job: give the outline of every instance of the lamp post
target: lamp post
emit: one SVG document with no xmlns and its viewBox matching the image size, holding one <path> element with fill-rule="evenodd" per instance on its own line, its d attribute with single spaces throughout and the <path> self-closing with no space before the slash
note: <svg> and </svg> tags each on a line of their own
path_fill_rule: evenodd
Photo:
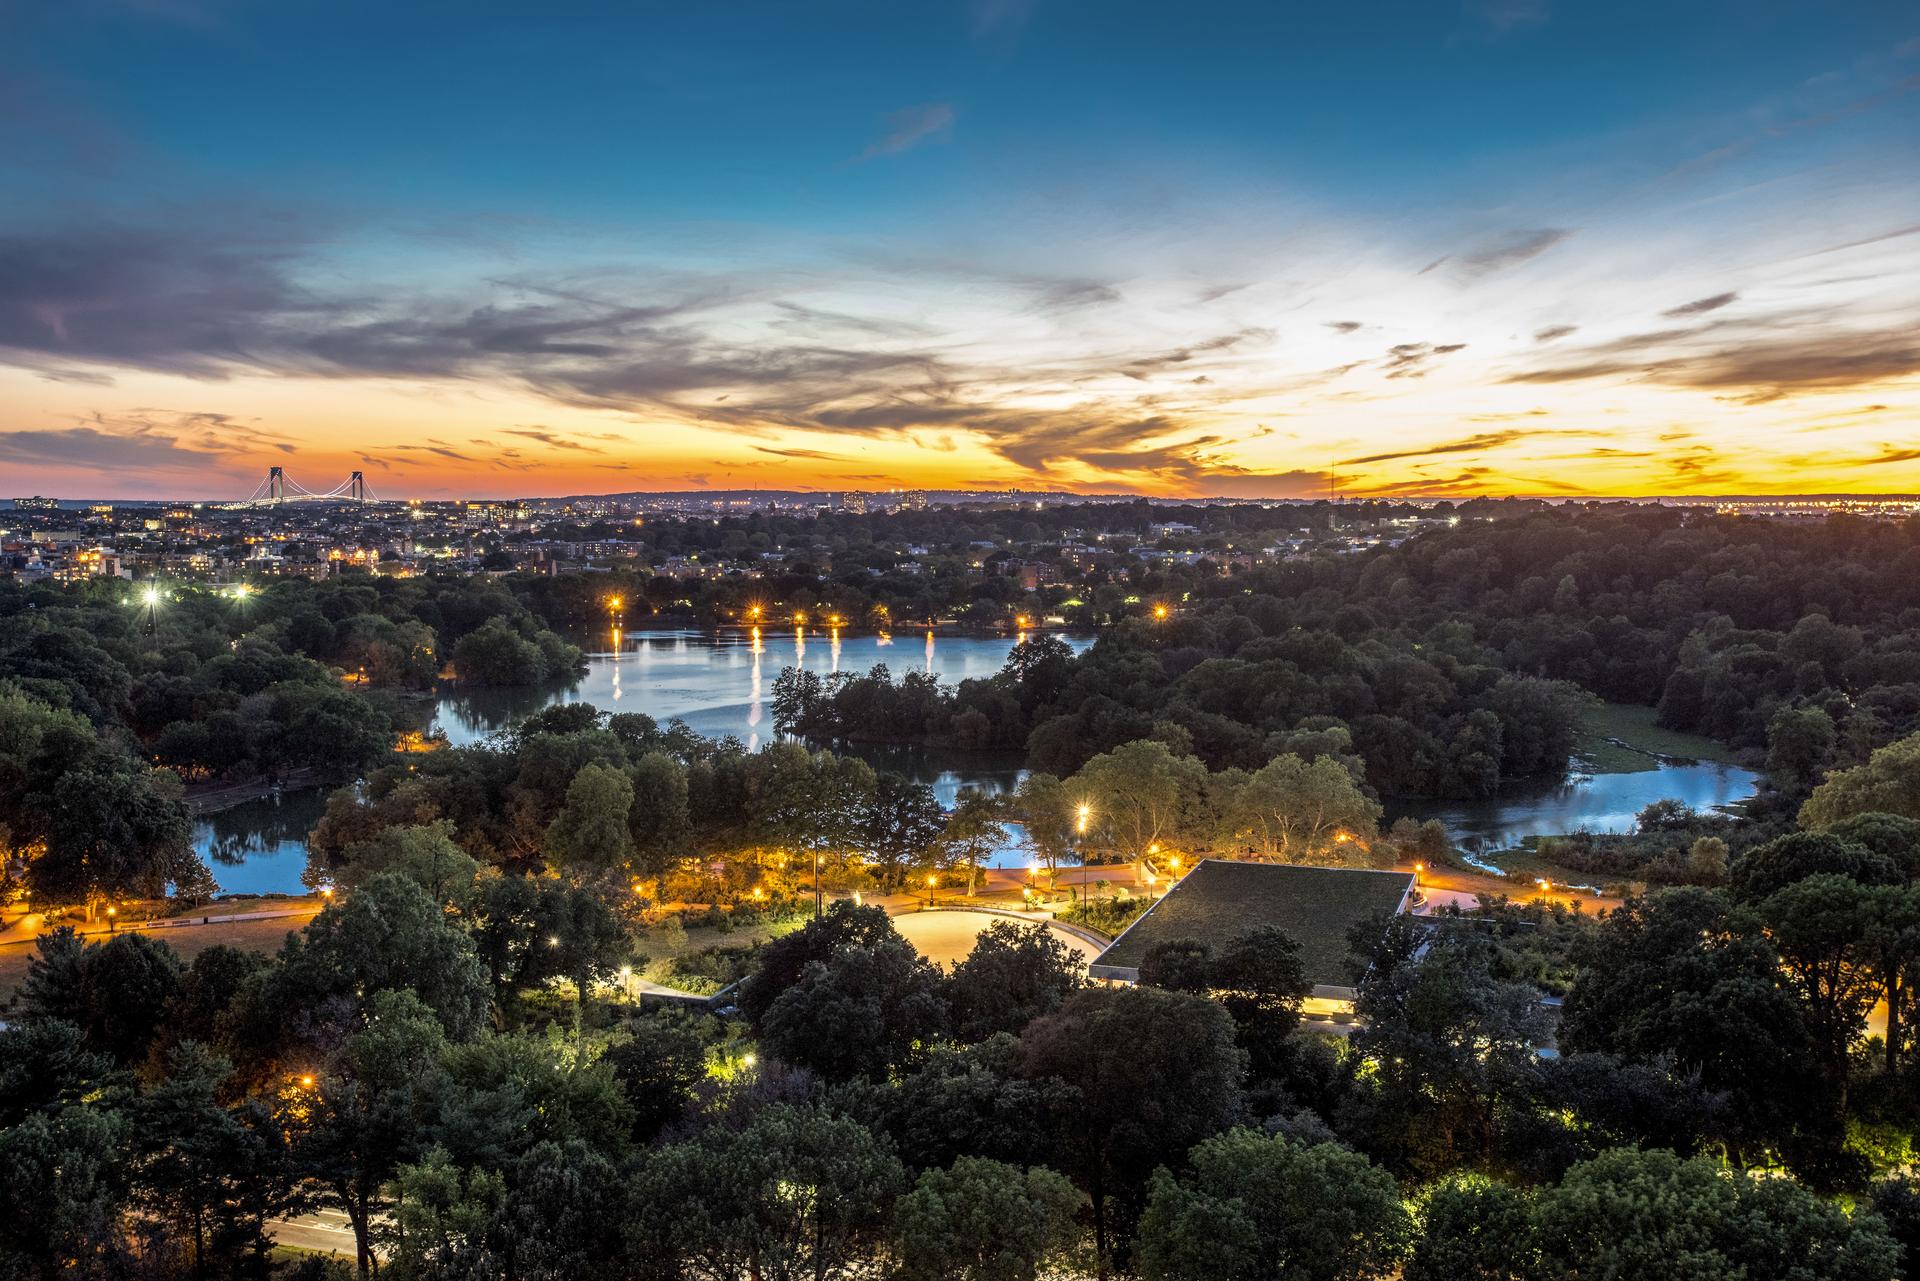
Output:
<svg viewBox="0 0 1920 1281">
<path fill-rule="evenodd" d="M 815 918 L 819 919 L 822 914 L 822 898 L 820 878 L 822 855 L 817 852 L 813 856 L 813 890 L 815 902 Z"/>
<path fill-rule="evenodd" d="M 937 885 L 937 875 L 930 873 L 927 878 L 928 899 L 927 904 L 929 910 L 934 906 L 935 896 L 934 892 Z"/>
<path fill-rule="evenodd" d="M 1082 871 L 1082 878 L 1077 887 L 1076 897 L 1084 906 L 1086 899 L 1085 867 L 1087 862 L 1085 841 L 1091 809 L 1089 804 L 1083 801 L 1077 805 L 1075 826 L 1076 840 Z"/>
<path fill-rule="evenodd" d="M 146 630 L 149 636 L 154 635 L 157 630 L 157 604 L 160 597 L 160 593 L 157 587 L 150 585 L 143 589 L 141 598 L 147 609 L 147 617 Z"/>
</svg>

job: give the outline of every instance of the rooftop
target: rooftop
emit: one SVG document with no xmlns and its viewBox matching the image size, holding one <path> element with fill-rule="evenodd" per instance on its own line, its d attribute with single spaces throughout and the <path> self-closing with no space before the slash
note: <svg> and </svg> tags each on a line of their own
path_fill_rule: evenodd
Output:
<svg viewBox="0 0 1920 1281">
<path fill-rule="evenodd" d="M 1277 926 L 1299 943 L 1307 977 L 1319 995 L 1349 995 L 1359 976 L 1354 971 L 1346 938 L 1352 926 L 1372 915 L 1402 911 L 1414 887 L 1413 873 L 1204 859 L 1115 940 L 1090 966 L 1091 977 L 1136 982 L 1141 958 L 1158 943 L 1188 938 L 1218 946 L 1258 926 Z"/>
</svg>

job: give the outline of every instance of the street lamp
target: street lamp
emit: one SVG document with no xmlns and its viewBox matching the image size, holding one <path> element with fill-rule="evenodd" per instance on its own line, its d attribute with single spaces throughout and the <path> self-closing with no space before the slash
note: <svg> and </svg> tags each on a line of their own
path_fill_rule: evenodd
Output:
<svg viewBox="0 0 1920 1281">
<path fill-rule="evenodd" d="M 1154 606 L 1153 615 L 1155 619 L 1163 621 L 1168 617 L 1169 611 L 1167 606 L 1163 604 L 1158 604 Z"/>
<path fill-rule="evenodd" d="M 815 916 L 817 920 L 822 914 L 822 898 L 820 878 L 820 871 L 823 856 L 816 852 L 813 857 L 813 887 L 815 902 Z"/>
<path fill-rule="evenodd" d="M 157 604 L 160 598 L 160 593 L 157 587 L 150 585 L 143 589 L 141 599 L 147 610 L 147 631 L 150 636 L 157 631 Z"/>
<path fill-rule="evenodd" d="M 110 933 L 117 932 L 117 907 L 110 905 L 106 909 L 106 914 L 109 920 Z"/>
<path fill-rule="evenodd" d="M 927 878 L 928 896 L 928 908 L 931 909 L 934 905 L 934 892 L 937 885 L 937 875 L 930 873 Z"/>
</svg>

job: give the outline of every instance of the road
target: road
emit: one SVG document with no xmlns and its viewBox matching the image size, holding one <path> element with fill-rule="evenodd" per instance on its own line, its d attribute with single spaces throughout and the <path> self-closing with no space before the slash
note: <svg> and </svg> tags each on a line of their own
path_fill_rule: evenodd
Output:
<svg viewBox="0 0 1920 1281">
<path fill-rule="evenodd" d="M 314 1252 L 335 1254 L 351 1262 L 356 1258 L 356 1244 L 350 1221 L 343 1211 L 321 1210 L 295 1219 L 268 1221 L 266 1234 L 278 1245 Z"/>
</svg>

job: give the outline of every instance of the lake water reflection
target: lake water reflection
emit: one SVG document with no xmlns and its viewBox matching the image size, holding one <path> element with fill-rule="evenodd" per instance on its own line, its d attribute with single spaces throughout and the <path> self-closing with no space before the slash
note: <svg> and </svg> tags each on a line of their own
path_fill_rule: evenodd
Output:
<svg viewBox="0 0 1920 1281">
<path fill-rule="evenodd" d="M 811 630 L 715 634 L 691 629 L 626 633 L 615 650 L 608 635 L 597 638 L 608 648 L 588 655 L 587 670 L 571 686 L 450 692 L 438 699 L 430 725 L 456 746 L 476 743 L 544 706 L 583 701 L 608 712 L 641 712 L 664 724 L 677 718 L 705 737 L 735 736 L 751 751 L 774 739 L 771 708 L 772 685 L 785 667 L 799 667 L 822 674 L 861 673 L 884 663 L 897 677 L 911 671 L 931 672 L 947 683 L 992 675 L 1003 667 L 1015 638 L 896 633 L 892 637 Z M 305 836 L 324 809 L 324 793 L 313 788 L 211 814 L 195 825 L 194 842 L 225 892 L 302 892 L 299 876 L 305 865 Z M 950 805 L 964 786 L 1001 792 L 1016 786 L 1023 773 L 1018 757 L 906 747 L 858 746 L 851 748 L 874 764 L 931 785 L 942 804 Z M 1024 864 L 1025 855 L 1014 845 L 993 860 L 1003 865 Z M 1088 638 L 1062 637 L 1076 653 L 1091 643 Z"/>
</svg>

